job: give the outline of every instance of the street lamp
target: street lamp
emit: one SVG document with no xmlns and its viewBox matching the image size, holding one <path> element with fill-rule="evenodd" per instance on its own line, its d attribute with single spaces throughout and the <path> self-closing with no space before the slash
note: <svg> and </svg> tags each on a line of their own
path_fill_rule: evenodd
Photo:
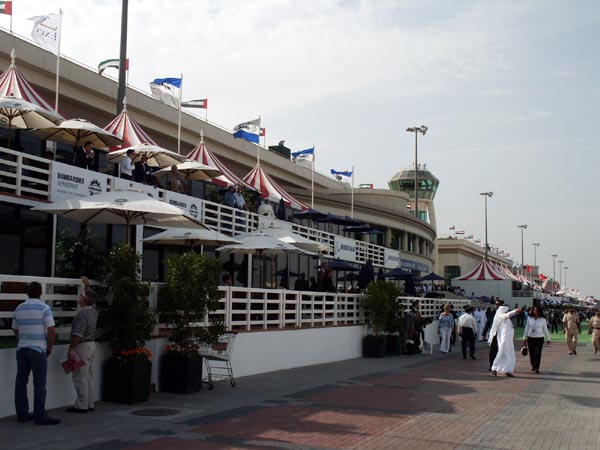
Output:
<svg viewBox="0 0 600 450">
<path fill-rule="evenodd" d="M 556 254 L 552 254 L 553 262 L 553 288 L 555 285 L 555 267 L 556 257 L 558 257 L 558 255 Z M 553 295 L 556 295 L 556 291 L 557 290 L 553 289 Z"/>
<path fill-rule="evenodd" d="M 564 279 L 565 291 L 567 288 L 567 271 L 568 267 L 566 265 L 564 268 L 565 273 L 564 271 Z"/>
<path fill-rule="evenodd" d="M 494 192 L 490 191 L 488 192 L 483 192 L 478 195 L 480 195 L 484 196 L 485 210 L 485 259 L 487 262 L 488 258 L 488 230 L 487 209 L 487 201 L 488 197 L 492 197 Z"/>
<path fill-rule="evenodd" d="M 562 289 L 562 265 L 564 262 L 564 260 L 561 260 L 557 261 L 559 264 L 559 288 Z"/>
<path fill-rule="evenodd" d="M 428 127 L 424 125 L 420 127 L 410 127 L 405 130 L 408 132 L 415 132 L 415 172 L 414 181 L 415 187 L 414 185 L 415 205 L 415 217 L 419 219 L 418 206 L 418 154 L 417 139 L 418 133 L 425 135 L 428 129 Z"/>
<path fill-rule="evenodd" d="M 521 250 L 522 258 L 521 271 L 521 275 L 523 274 L 524 260 L 524 242 L 523 233 L 526 228 L 527 230 L 528 225 L 526 224 L 524 224 L 517 227 L 521 229 Z"/>
<path fill-rule="evenodd" d="M 537 269 L 537 248 L 539 247 L 540 243 L 533 243 L 530 245 L 534 246 L 534 267 L 536 268 L 536 272 L 540 273 L 539 272 Z M 532 278 L 533 276 L 533 269 L 531 273 L 532 274 Z M 533 280 L 533 278 L 531 279 Z"/>
</svg>

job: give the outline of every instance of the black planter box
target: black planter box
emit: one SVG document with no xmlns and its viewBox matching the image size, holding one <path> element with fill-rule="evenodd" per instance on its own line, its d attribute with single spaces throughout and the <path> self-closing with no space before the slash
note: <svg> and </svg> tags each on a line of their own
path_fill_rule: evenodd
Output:
<svg viewBox="0 0 600 450">
<path fill-rule="evenodd" d="M 385 357 L 386 351 L 386 336 L 367 335 L 363 339 L 363 357 L 380 358 Z"/>
<path fill-rule="evenodd" d="M 202 387 L 202 370 L 203 360 L 201 356 L 191 356 L 168 352 L 161 360 L 159 385 L 162 392 L 179 393 L 189 393 L 198 392 Z"/>
<path fill-rule="evenodd" d="M 129 404 L 129 405 L 140 402 L 147 401 L 150 395 L 151 381 L 151 369 L 152 365 L 151 361 L 137 362 L 130 362 L 122 364 L 111 358 L 105 363 L 102 384 L 102 399 L 106 401 Z"/>
</svg>

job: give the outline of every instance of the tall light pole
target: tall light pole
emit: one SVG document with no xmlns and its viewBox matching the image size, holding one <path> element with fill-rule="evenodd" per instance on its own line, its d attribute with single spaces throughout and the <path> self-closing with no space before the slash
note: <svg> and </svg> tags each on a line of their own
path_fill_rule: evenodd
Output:
<svg viewBox="0 0 600 450">
<path fill-rule="evenodd" d="M 488 192 L 483 192 L 478 195 L 480 195 L 484 196 L 485 212 L 485 259 L 487 262 L 488 258 L 488 229 L 487 208 L 487 201 L 488 197 L 492 197 L 494 192 L 490 191 Z"/>
<path fill-rule="evenodd" d="M 555 285 L 555 267 L 556 257 L 558 257 L 558 255 L 556 254 L 552 254 L 553 262 L 553 288 Z M 553 295 L 556 295 L 556 291 L 557 290 L 553 289 Z"/>
<path fill-rule="evenodd" d="M 530 245 L 534 246 L 534 266 L 537 272 L 539 273 L 539 271 L 537 269 L 537 248 L 539 247 L 540 243 L 533 243 Z M 532 275 L 532 281 L 533 279 L 533 269 L 531 273 Z"/>
<path fill-rule="evenodd" d="M 527 229 L 528 225 L 526 224 L 524 224 L 517 227 L 521 229 L 521 254 L 522 258 L 521 269 L 521 275 L 523 274 L 524 260 L 524 230 Z"/>
<path fill-rule="evenodd" d="M 119 78 L 117 96 L 117 114 L 123 111 L 124 105 L 123 103 L 125 98 L 127 81 L 126 80 L 126 70 L 127 48 L 127 37 L 128 15 L 128 0 L 122 0 L 121 32 L 120 47 L 119 70 Z"/>
<path fill-rule="evenodd" d="M 567 288 L 567 271 L 568 267 L 566 265 L 564 268 L 565 273 L 564 271 L 564 279 L 565 291 Z"/>
<path fill-rule="evenodd" d="M 562 265 L 564 262 L 564 260 L 560 260 L 556 262 L 560 263 L 559 264 L 559 288 L 563 289 L 562 288 Z"/>
<path fill-rule="evenodd" d="M 428 127 L 424 125 L 420 127 L 410 127 L 405 130 L 408 132 L 415 132 L 415 168 L 414 185 L 415 207 L 415 217 L 419 219 L 418 204 L 418 152 L 417 139 L 418 133 L 425 135 L 428 129 Z"/>
</svg>

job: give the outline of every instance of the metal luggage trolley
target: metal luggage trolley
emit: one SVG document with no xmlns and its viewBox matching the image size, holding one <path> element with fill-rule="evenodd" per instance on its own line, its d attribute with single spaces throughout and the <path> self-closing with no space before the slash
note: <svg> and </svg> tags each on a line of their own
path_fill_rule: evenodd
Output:
<svg viewBox="0 0 600 450">
<path fill-rule="evenodd" d="M 236 385 L 230 360 L 234 345 L 236 334 L 230 332 L 222 335 L 214 346 L 202 348 L 200 351 L 201 356 L 203 356 L 207 373 L 203 382 L 208 384 L 209 390 L 214 390 L 214 381 L 229 380 L 232 387 L 235 387 Z"/>
</svg>

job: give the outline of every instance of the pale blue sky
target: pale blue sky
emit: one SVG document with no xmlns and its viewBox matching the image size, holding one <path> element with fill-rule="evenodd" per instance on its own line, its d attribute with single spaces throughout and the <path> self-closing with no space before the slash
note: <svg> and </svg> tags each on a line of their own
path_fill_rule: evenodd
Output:
<svg viewBox="0 0 600 450">
<path fill-rule="evenodd" d="M 529 224 L 525 234 L 525 263 L 533 263 L 532 242 L 539 242 L 538 259 L 542 272 L 552 276 L 552 252 L 566 262 L 568 286 L 600 298 L 600 278 L 596 274 L 600 246 L 595 227 L 599 219 L 594 171 L 600 166 L 598 119 L 600 61 L 599 46 L 600 3 L 596 1 L 331 1 L 243 0 L 215 1 L 180 0 L 167 6 L 162 0 L 130 0 L 129 46 L 131 84 L 149 93 L 148 82 L 157 77 L 184 75 L 185 98 L 209 98 L 208 119 L 228 128 L 261 114 L 269 145 L 283 139 L 295 150 L 316 145 L 318 171 L 356 167 L 356 183 L 373 183 L 381 189 L 399 167 L 409 167 L 413 160 L 413 137 L 404 131 L 409 126 L 425 124 L 431 130 L 420 141 L 419 157 L 441 181 L 436 201 L 439 236 L 447 235 L 452 224 L 483 240 L 484 228 L 482 191 L 491 190 L 495 193 L 489 204 L 489 241 L 520 259 L 520 231 L 516 225 Z M 119 56 L 120 1 L 18 0 L 14 4 L 14 30 L 28 36 L 32 24 L 25 18 L 64 9 L 63 54 L 95 68 L 99 61 Z M 0 17 L 0 25 L 8 28 L 8 17 Z"/>
</svg>

